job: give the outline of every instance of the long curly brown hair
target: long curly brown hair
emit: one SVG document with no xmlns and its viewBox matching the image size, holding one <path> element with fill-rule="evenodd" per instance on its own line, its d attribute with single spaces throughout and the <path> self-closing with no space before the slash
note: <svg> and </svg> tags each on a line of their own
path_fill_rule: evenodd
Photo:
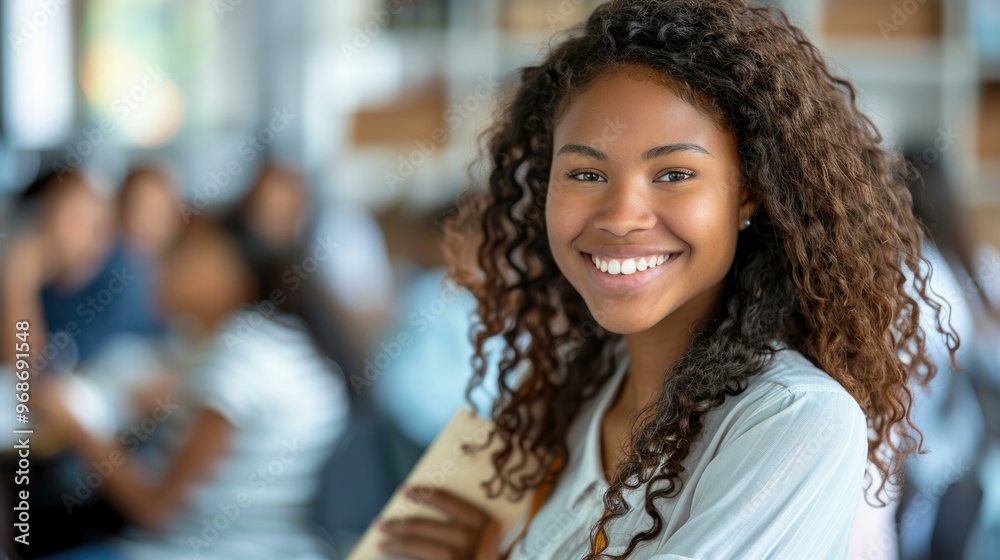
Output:
<svg viewBox="0 0 1000 560">
<path fill-rule="evenodd" d="M 928 293 L 929 262 L 921 255 L 925 227 L 915 218 L 906 182 L 917 173 L 901 156 L 885 147 L 875 126 L 858 108 L 853 84 L 831 72 L 820 52 L 779 8 L 756 6 L 744 0 L 617 0 L 599 6 L 588 19 L 547 50 L 540 64 L 520 68 L 516 83 L 483 136 L 488 189 L 470 191 L 459 198 L 459 212 L 446 224 L 452 276 L 478 298 L 478 321 L 472 335 L 476 350 L 471 390 L 482 383 L 487 365 L 483 343 L 499 335 L 506 343 L 499 362 L 499 397 L 492 412 L 501 449 L 493 455 L 495 473 L 485 484 L 496 495 L 518 496 L 540 486 L 553 464 L 557 474 L 568 457 L 567 430 L 582 406 L 610 377 L 616 363 L 611 347 L 621 336 L 604 330 L 596 319 L 603 310 L 590 310 L 558 269 L 548 245 L 544 212 L 556 121 L 573 96 L 603 73 L 621 65 L 640 65 L 687 87 L 689 102 L 720 117 L 737 139 L 746 184 L 761 202 L 752 227 L 742 231 L 715 320 L 693 335 L 686 353 L 665 374 L 659 400 L 646 408 L 632 431 L 630 448 L 603 500 L 610 514 L 595 522 L 591 538 L 630 508 L 622 497 L 624 488 L 647 487 L 645 506 L 653 527 L 632 537 L 622 559 L 663 531 L 663 520 L 653 502 L 679 493 L 684 462 L 702 429 L 705 415 L 747 388 L 748 379 L 769 367 L 775 339 L 798 351 L 840 383 L 866 412 L 870 429 L 868 457 L 881 479 L 876 496 L 889 485 L 898 487 L 907 455 L 923 451 L 923 437 L 911 420 L 911 379 L 925 385 L 937 372 L 926 350 L 917 295 L 935 312 L 936 331 L 945 337 L 954 367 L 959 340 L 946 318 L 947 310 Z M 873 484 L 872 472 L 866 472 L 867 489 Z"/>
</svg>

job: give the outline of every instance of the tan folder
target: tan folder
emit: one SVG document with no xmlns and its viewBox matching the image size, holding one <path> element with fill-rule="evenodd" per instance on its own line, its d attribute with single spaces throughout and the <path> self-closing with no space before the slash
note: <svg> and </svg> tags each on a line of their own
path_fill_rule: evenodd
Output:
<svg viewBox="0 0 1000 560">
<path fill-rule="evenodd" d="M 446 490 L 489 513 L 500 525 L 502 540 L 505 544 L 529 510 L 531 499 L 528 493 L 517 502 L 502 498 L 490 499 L 480 484 L 491 477 L 494 470 L 491 457 L 500 443 L 496 439 L 489 447 L 470 455 L 462 452 L 462 443 L 468 443 L 477 446 L 485 442 L 492 427 L 492 422 L 465 408 L 457 413 L 429 447 L 405 480 L 404 486 L 427 486 Z M 436 509 L 405 497 L 397 490 L 379 515 L 380 520 L 399 520 L 411 517 L 422 517 L 447 521 L 446 515 Z M 372 560 L 389 558 L 378 550 L 378 543 L 385 539 L 386 534 L 371 525 L 347 560 Z"/>
</svg>

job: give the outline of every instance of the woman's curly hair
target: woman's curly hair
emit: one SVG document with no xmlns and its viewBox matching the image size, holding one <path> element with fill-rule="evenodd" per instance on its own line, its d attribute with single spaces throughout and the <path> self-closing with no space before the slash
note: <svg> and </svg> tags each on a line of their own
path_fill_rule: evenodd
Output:
<svg viewBox="0 0 1000 560">
<path fill-rule="evenodd" d="M 603 330 L 596 319 L 603 310 L 590 310 L 557 267 L 548 246 L 544 209 L 553 150 L 553 128 L 571 98 L 604 72 L 626 66 L 641 66 L 683 86 L 688 101 L 719 118 L 737 139 L 746 184 L 761 202 L 752 227 L 742 231 L 715 320 L 692 336 L 688 350 L 665 374 L 659 400 L 648 407 L 632 431 L 630 448 L 603 500 L 610 514 L 595 522 L 591 542 L 608 522 L 628 512 L 623 489 L 646 487 L 645 507 L 653 527 L 633 536 L 621 559 L 662 532 L 664 521 L 653 502 L 678 494 L 686 457 L 699 437 L 706 414 L 746 389 L 748 380 L 771 364 L 775 339 L 798 351 L 839 382 L 863 408 L 869 421 L 869 458 L 881 480 L 877 493 L 899 482 L 907 456 L 922 449 L 923 436 L 911 420 L 911 379 L 925 385 L 937 372 L 925 349 L 918 296 L 935 312 L 936 329 L 946 340 L 954 367 L 959 342 L 942 305 L 928 294 L 929 262 L 922 256 L 923 226 L 914 216 L 906 183 L 916 172 L 900 155 L 882 146 L 882 135 L 858 108 L 853 84 L 831 73 L 821 53 L 778 8 L 756 6 L 744 0 L 616 0 L 599 6 L 585 23 L 568 31 L 537 65 L 520 68 L 516 87 L 498 109 L 495 123 L 483 135 L 489 188 L 460 196 L 459 211 L 446 225 L 452 276 L 478 298 L 478 322 L 473 331 L 475 372 L 469 390 L 482 383 L 487 365 L 484 342 L 499 335 L 506 342 L 499 363 L 499 397 L 492 412 L 501 449 L 493 455 L 495 471 L 487 485 L 493 493 L 517 497 L 540 486 L 551 468 L 557 473 L 568 458 L 567 430 L 583 404 L 611 377 L 616 357 L 609 349 L 622 336 Z M 462 264 L 469 253 L 475 253 L 475 266 Z"/>
</svg>

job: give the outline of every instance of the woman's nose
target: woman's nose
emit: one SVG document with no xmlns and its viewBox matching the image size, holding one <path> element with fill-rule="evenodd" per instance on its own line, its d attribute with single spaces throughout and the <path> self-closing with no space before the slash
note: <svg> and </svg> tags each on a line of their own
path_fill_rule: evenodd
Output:
<svg viewBox="0 0 1000 560">
<path fill-rule="evenodd" d="M 656 221 L 653 202 L 651 185 L 640 179 L 628 179 L 610 183 L 600 202 L 600 208 L 593 223 L 594 227 L 604 230 L 618 237 L 623 237 L 632 232 L 644 230 L 652 228 Z"/>
</svg>

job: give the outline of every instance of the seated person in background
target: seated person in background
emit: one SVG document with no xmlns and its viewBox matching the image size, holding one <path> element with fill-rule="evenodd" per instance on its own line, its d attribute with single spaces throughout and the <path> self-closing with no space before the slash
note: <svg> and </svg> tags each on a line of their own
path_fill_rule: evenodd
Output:
<svg viewBox="0 0 1000 560">
<path fill-rule="evenodd" d="M 113 227 L 111 205 L 88 178 L 77 172 L 56 173 L 43 171 L 13 200 L 1 222 L 12 237 L 0 243 L 0 335 L 6 340 L 14 340 L 15 323 L 24 321 L 30 325 L 31 368 L 33 379 L 57 370 L 70 370 L 113 335 L 114 331 L 106 325 L 96 329 L 89 319 L 94 310 L 87 298 L 107 312 L 108 301 L 98 302 L 98 297 L 111 294 L 107 279 L 100 279 L 111 250 Z M 121 524 L 120 517 L 98 498 L 91 496 L 76 511 L 77 515 L 68 515 L 60 500 L 62 492 L 74 486 L 83 466 L 64 455 L 48 456 L 42 447 L 32 461 L 32 546 L 22 546 L 14 553 L 27 558 L 81 544 L 98 535 L 115 531 Z M 15 344 L 4 344 L 0 352 L 0 399 L 14 404 L 13 368 Z M 12 463 L 5 463 L 0 493 L 13 497 L 15 492 Z M 4 439 L 4 447 L 17 440 Z M 1 424 L 9 436 L 11 427 Z"/>
<path fill-rule="evenodd" d="M 302 177 L 294 168 L 274 162 L 268 162 L 260 169 L 255 180 L 241 202 L 237 211 L 263 241 L 274 247 L 290 247 L 302 242 L 302 233 L 311 217 L 309 213 L 311 201 Z"/>
<path fill-rule="evenodd" d="M 303 258 L 312 261 L 299 263 L 300 267 L 287 271 L 285 282 L 294 285 L 296 278 L 317 276 L 316 287 L 323 292 L 328 314 L 340 324 L 344 340 L 360 352 L 367 352 L 380 337 L 392 308 L 392 272 L 381 231 L 366 210 L 341 200 L 322 200 L 312 195 L 302 174 L 294 166 L 272 161 L 264 164 L 238 208 L 239 213 L 261 239 L 272 247 L 300 251 Z"/>
<path fill-rule="evenodd" d="M 442 245 L 444 239 L 439 220 L 453 211 L 453 206 L 427 212 L 423 215 L 412 215 L 397 207 L 379 217 L 395 267 L 402 271 L 397 276 L 402 290 L 394 309 L 393 325 L 368 358 L 362 376 L 351 384 L 370 390 L 379 406 L 414 444 L 425 449 L 461 408 L 467 407 L 466 387 L 475 347 L 469 335 L 477 305 L 475 298 L 465 289 L 458 287 L 449 277 Z M 481 416 L 487 416 L 496 398 L 495 391 L 488 390 L 489 382 L 473 391 L 473 400 Z M 494 340 L 487 345 L 490 349 L 488 375 L 495 381 L 502 341 Z M 475 266 L 473 254 L 468 260 Z"/>
<path fill-rule="evenodd" d="M 70 173 L 62 176 L 42 174 L 16 199 L 11 213 L 14 233 L 4 249 L 0 267 L 2 291 L 0 335 L 13 339 L 14 322 L 30 321 L 34 348 L 38 349 L 33 366 L 35 370 L 73 368 L 83 353 L 88 353 L 107 336 L 107 329 L 93 329 L 88 320 L 97 309 L 86 300 L 103 287 L 99 279 L 111 248 L 112 223 L 109 202 L 92 189 L 82 174 Z M 13 344 L 0 350 L 3 363 L 13 363 Z M 101 305 L 94 297 L 93 304 Z"/>
<path fill-rule="evenodd" d="M 79 362 L 84 366 L 107 351 L 115 349 L 116 343 L 124 339 L 137 338 L 151 342 L 159 342 L 166 330 L 162 315 L 157 306 L 158 262 L 163 252 L 175 239 L 182 224 L 178 204 L 179 199 L 172 178 L 164 169 L 147 164 L 133 167 L 125 177 L 114 201 L 115 221 L 111 223 L 110 252 L 94 278 L 86 285 L 74 289 L 47 287 L 42 294 L 46 318 L 55 329 L 74 321 L 81 327 L 76 338 L 80 351 Z M 141 380 L 145 373 L 136 371 L 134 381 Z"/>
<path fill-rule="evenodd" d="M 170 247 L 183 225 L 179 208 L 180 200 L 172 177 L 166 169 L 150 164 L 134 166 L 125 178 L 117 197 L 119 226 L 121 236 L 132 252 L 144 256 L 157 257 Z"/>
<path fill-rule="evenodd" d="M 317 348 L 315 326 L 301 319 L 295 298 L 276 281 L 285 265 L 235 217 L 220 220 L 194 219 L 165 257 L 162 298 L 168 312 L 188 315 L 196 327 L 191 334 L 196 358 L 181 384 L 181 396 L 154 419 L 170 436 L 159 461 L 142 465 L 124 444 L 130 440 L 102 441 L 87 432 L 55 385 L 39 390 L 37 399 L 51 426 L 70 433 L 76 449 L 88 463 L 115 461 L 113 476 L 105 477 L 100 489 L 135 527 L 111 543 L 64 554 L 59 558 L 135 558 L 146 560 L 173 558 L 320 558 L 327 545 L 313 535 L 307 522 L 308 509 L 323 466 L 345 427 L 349 406 L 345 383 Z"/>
</svg>

